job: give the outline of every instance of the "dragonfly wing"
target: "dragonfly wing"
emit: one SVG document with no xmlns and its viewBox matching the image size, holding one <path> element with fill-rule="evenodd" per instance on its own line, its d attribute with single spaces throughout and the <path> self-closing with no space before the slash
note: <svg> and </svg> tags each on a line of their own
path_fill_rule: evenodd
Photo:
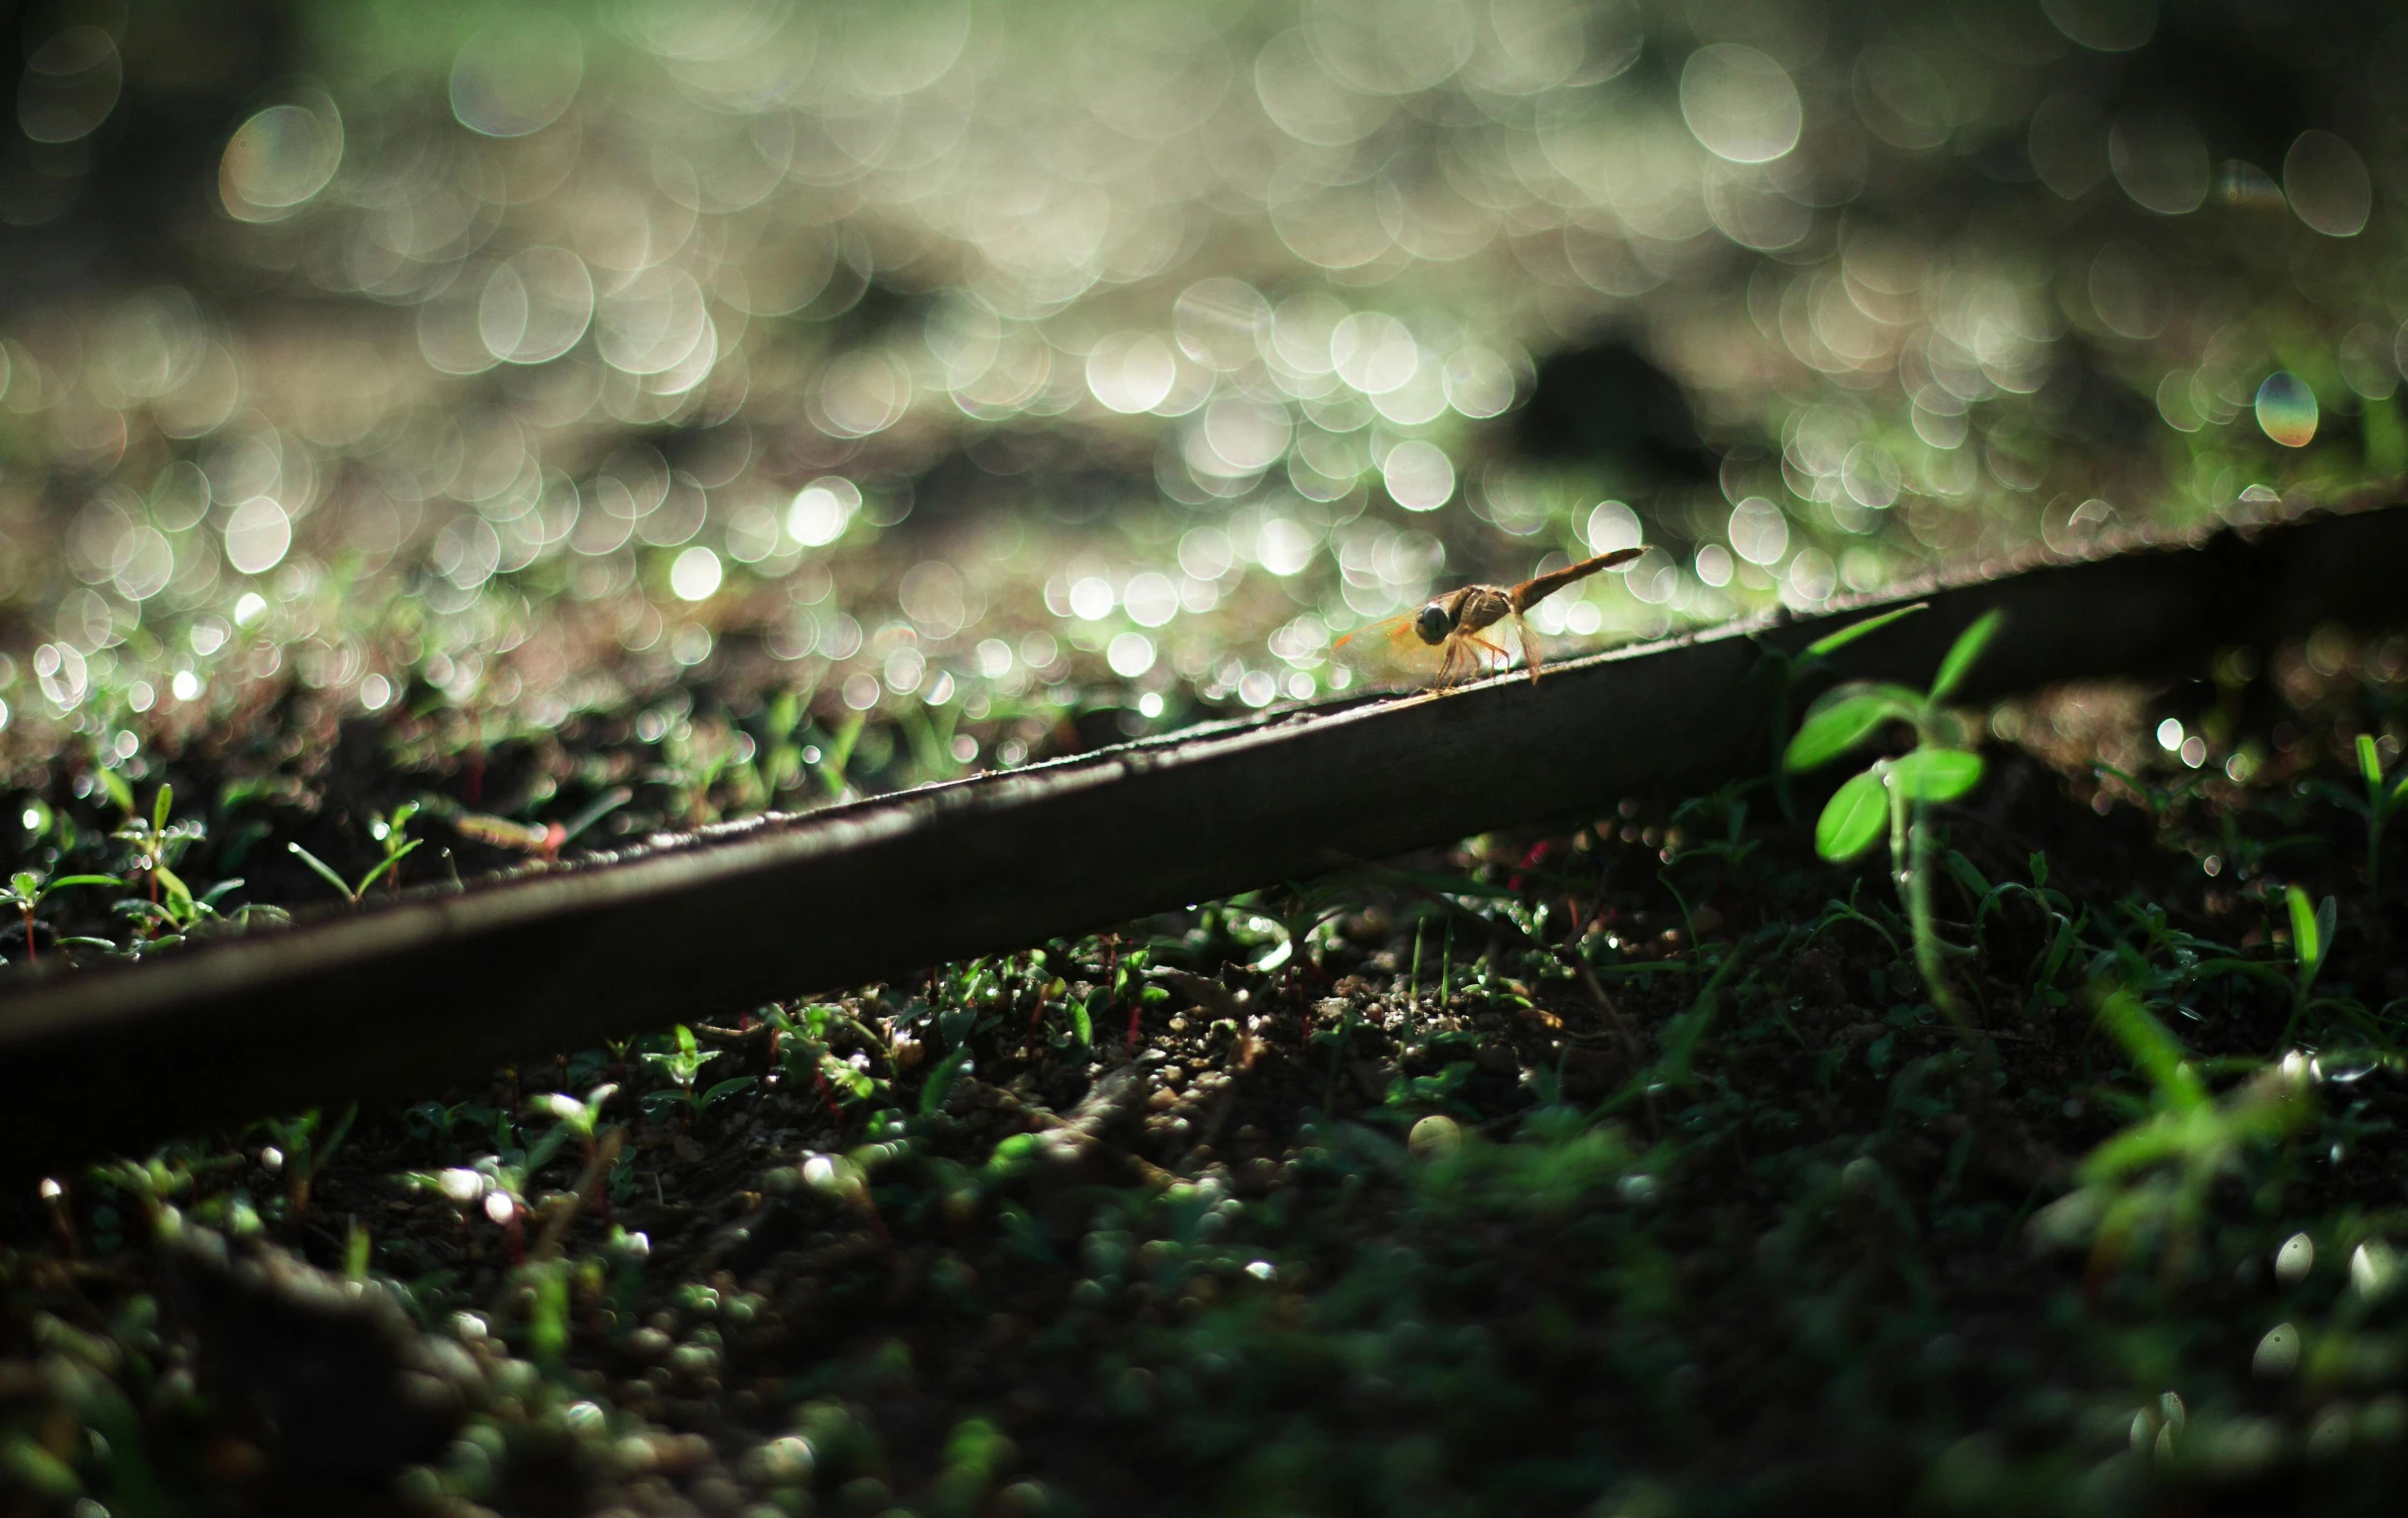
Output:
<svg viewBox="0 0 2408 1518">
<path fill-rule="evenodd" d="M 1346 649 L 1351 645 L 1358 656 L 1367 649 L 1378 647 L 1393 641 L 1398 634 L 1407 631 L 1409 620 L 1406 615 L 1398 615 L 1369 624 L 1337 638 L 1331 646 L 1335 649 Z"/>
<path fill-rule="evenodd" d="M 1441 648 L 1424 643 L 1414 629 L 1415 613 L 1406 613 L 1367 625 L 1337 639 L 1332 650 L 1352 665 L 1423 677 L 1440 666 Z"/>
</svg>

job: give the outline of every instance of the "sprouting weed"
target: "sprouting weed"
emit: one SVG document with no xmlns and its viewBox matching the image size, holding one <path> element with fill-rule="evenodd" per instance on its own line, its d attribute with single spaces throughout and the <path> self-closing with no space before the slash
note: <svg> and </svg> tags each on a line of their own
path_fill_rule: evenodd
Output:
<svg viewBox="0 0 2408 1518">
<path fill-rule="evenodd" d="M 1963 797 L 1978 784 L 1984 771 L 1981 755 L 1955 747 L 1944 701 L 1961 683 L 2000 625 L 2000 614 L 1992 612 L 1975 621 L 1951 645 L 1927 691 L 1897 685 L 1854 681 L 1835 688 L 1813 703 L 1784 754 L 1784 769 L 1797 771 L 1818 767 L 1855 747 L 1895 720 L 1912 724 L 1918 745 L 1904 756 L 1880 759 L 1842 784 L 1825 807 L 1815 827 L 1816 850 L 1834 863 L 1854 858 L 1872 846 L 1888 823 L 1893 880 L 1908 910 L 1918 969 L 1935 1006 L 1963 1025 L 1967 1011 L 1946 980 L 1942 945 L 1932 918 L 1931 886 L 1935 853 L 1924 817 L 1929 806 Z"/>
<path fill-rule="evenodd" d="M 832 802 L 843 802 L 855 794 L 847 774 L 847 769 L 866 727 L 866 712 L 855 712 L 835 733 L 823 735 L 826 741 L 809 745 L 802 752 L 803 757 L 819 780 Z"/>
<path fill-rule="evenodd" d="M 2371 919 L 2380 924 L 2380 869 L 2384 832 L 2392 817 L 2408 807 L 2408 768 L 2386 777 L 2375 738 L 2363 732 L 2356 737 L 2355 749 L 2364 795 L 2353 794 L 2347 787 L 2318 779 L 2303 781 L 2303 788 L 2362 818 L 2366 827 L 2366 885 L 2368 901 L 2376 906 Z"/>
<path fill-rule="evenodd" d="M 2328 959 L 2336 924 L 2336 900 L 2329 895 L 2312 905 L 2306 892 L 2294 885 L 2286 887 L 2286 902 L 2290 925 L 2294 972 L 2292 980 L 2293 1010 L 2285 1032 L 2285 1044 L 2288 1043 L 2311 1004 L 2311 991 L 2318 975 Z"/>
<path fill-rule="evenodd" d="M 170 867 L 185 850 L 205 836 L 205 827 L 196 820 L 170 821 L 173 787 L 162 784 L 156 792 L 150 814 L 142 815 L 130 806 L 130 792 L 123 794 L 127 820 L 112 836 L 130 848 L 129 870 L 147 879 L 149 904 L 165 905 L 171 919 L 180 919 L 181 909 L 193 900 L 193 893 Z M 111 790 L 114 797 L 123 789 L 121 780 Z"/>
<path fill-rule="evenodd" d="M 270 1138 L 278 1170 L 284 1178 L 292 1214 L 297 1217 L 308 1214 L 312 1182 L 350 1134 L 358 1114 L 357 1103 L 348 1107 L 332 1126 L 321 1130 L 322 1116 L 315 1108 L 288 1119 L 269 1120 L 261 1125 Z"/>
<path fill-rule="evenodd" d="M 1839 649 L 1896 622 L 1928 608 L 1928 603 L 1918 602 L 1861 620 L 1816 640 L 1797 655 L 1761 644 L 1766 659 L 1775 667 L 1771 730 L 1775 746 L 1773 780 L 1776 800 L 1785 818 L 1795 818 L 1795 808 L 1789 792 L 1789 767 L 1782 762 L 1782 735 L 1788 731 L 1792 694 L 1801 678 L 1824 666 Z"/>
<path fill-rule="evenodd" d="M 0 907 L 14 906 L 23 914 L 26 954 L 29 963 L 38 962 L 36 931 L 36 913 L 42 901 L 56 891 L 72 887 L 101 886 L 118 886 L 124 884 L 119 877 L 105 875 L 79 875 L 50 880 L 39 870 L 17 872 L 10 877 L 7 886 L 0 889 Z"/>
<path fill-rule="evenodd" d="M 756 1077 L 743 1076 L 721 1081 L 706 1088 L 699 1084 L 700 1067 L 719 1056 L 722 1050 L 701 1051 L 691 1028 L 681 1023 L 675 1027 L 673 1049 L 642 1054 L 641 1063 L 659 1073 L 669 1084 L 668 1089 L 646 1093 L 640 1102 L 646 1113 L 657 1117 L 671 1110 L 680 1110 L 689 1128 L 697 1116 L 714 1103 L 756 1086 Z"/>
<path fill-rule="evenodd" d="M 2312 1112 L 2309 1061 L 2296 1053 L 2251 1077 L 2219 1099 L 2182 1046 L 2129 986 L 2118 983 L 2096 993 L 2097 1020 L 2121 1043 L 2151 1090 L 2149 1114 L 2094 1149 L 2080 1164 L 2077 1188 L 2037 1214 L 2032 1225 L 2036 1237 L 2061 1245 L 2090 1244 L 2093 1273 L 2113 1269 L 2136 1250 L 2163 1245 L 2162 1267 L 2171 1279 L 2185 1271 L 2194 1250 L 2211 1186 L 2252 1152 L 2273 1145 L 2304 1125 Z"/>
<path fill-rule="evenodd" d="M 390 876 L 397 881 L 397 867 L 404 858 L 421 846 L 422 840 L 408 839 L 405 829 L 421 808 L 416 801 L 401 804 L 390 815 L 370 814 L 369 835 L 381 847 L 384 857 L 363 876 L 356 886 L 346 883 L 337 871 L 295 841 L 287 843 L 287 851 L 342 893 L 350 905 L 358 906 L 377 881 Z"/>
</svg>

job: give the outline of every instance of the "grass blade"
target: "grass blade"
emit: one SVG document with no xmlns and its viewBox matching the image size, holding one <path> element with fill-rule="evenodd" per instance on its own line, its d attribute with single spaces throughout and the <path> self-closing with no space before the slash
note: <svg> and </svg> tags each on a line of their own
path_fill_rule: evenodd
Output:
<svg viewBox="0 0 2408 1518">
<path fill-rule="evenodd" d="M 2292 933 L 2292 945 L 2302 984 L 2312 981 L 2320 965 L 2323 947 L 2319 914 L 2312 906 L 2306 892 L 2294 885 L 2286 888 Z"/>
<path fill-rule="evenodd" d="M 1944 658 L 1930 688 L 1929 700 L 1935 704 L 1941 702 L 1962 681 L 2002 623 L 2002 614 L 1993 610 L 1976 621 L 1959 636 Z"/>
<path fill-rule="evenodd" d="M 342 878 L 328 865 L 295 842 L 288 842 L 287 847 L 289 852 L 328 883 L 352 904 L 358 904 L 359 896 Z"/>
<path fill-rule="evenodd" d="M 1804 653 L 1806 659 L 1821 658 L 1852 642 L 1908 616 L 1926 609 L 1929 603 L 1919 602 L 1869 618 L 1833 632 L 1807 645 Z"/>
</svg>

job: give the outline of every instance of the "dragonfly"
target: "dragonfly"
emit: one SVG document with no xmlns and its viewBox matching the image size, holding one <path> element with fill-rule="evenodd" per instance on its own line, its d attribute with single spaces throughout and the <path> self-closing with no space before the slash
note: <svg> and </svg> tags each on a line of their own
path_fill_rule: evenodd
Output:
<svg viewBox="0 0 2408 1518">
<path fill-rule="evenodd" d="M 1469 585 L 1435 597 L 1413 612 L 1372 624 L 1339 639 L 1336 647 L 1376 634 L 1394 650 L 1408 656 L 1418 651 L 1415 644 L 1437 649 L 1438 666 L 1431 689 L 1442 692 L 1482 672 L 1492 656 L 1500 669 L 1511 665 L 1511 653 L 1485 633 L 1510 619 L 1516 630 L 1531 679 L 1539 680 L 1543 662 L 1539 647 L 1523 616 L 1530 608 L 1568 585 L 1641 556 L 1644 548 L 1632 547 L 1601 554 L 1512 586 Z"/>
</svg>

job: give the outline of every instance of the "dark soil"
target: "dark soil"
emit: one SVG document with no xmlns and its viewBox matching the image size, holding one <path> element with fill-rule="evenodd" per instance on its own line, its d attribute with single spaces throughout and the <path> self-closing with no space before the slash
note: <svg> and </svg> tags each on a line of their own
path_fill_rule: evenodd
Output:
<svg viewBox="0 0 2408 1518">
<path fill-rule="evenodd" d="M 1948 812 L 1939 913 L 1976 1026 L 1952 1025 L 1920 985 L 1885 871 L 1824 865 L 1764 782 L 1673 807 L 1635 799 L 1576 829 L 1506 836 L 806 1003 L 498 1073 L 488 1089 L 212 1135 L 11 1192 L 0 1208 L 0 1477 L 17 1512 L 1432 1513 L 2377 1510 L 2408 1464 L 2408 1342 L 2396 1287 L 2403 1086 L 2397 892 L 2372 896 L 2347 740 L 2398 731 L 2397 648 L 2381 643 L 2280 705 L 2279 726 L 2219 732 L 2242 784 L 2149 743 L 2161 715 L 2202 724 L 2195 693 L 2065 692 L 1997 714 L 1985 787 Z M 266 898 L 307 899 L 311 878 L 268 874 L 288 836 L 336 854 L 352 817 L 425 790 L 430 749 L 406 726 L 343 733 L 329 763 L 250 816 Z M 518 793 L 547 773 L 566 807 L 641 769 L 595 728 L 480 756 L 482 784 Z M 2302 998 L 2286 889 L 2335 900 L 2327 957 Z M 468 832 L 443 839 L 463 873 L 513 858 Z M 196 853 L 195 888 L 228 860 Z"/>
</svg>

